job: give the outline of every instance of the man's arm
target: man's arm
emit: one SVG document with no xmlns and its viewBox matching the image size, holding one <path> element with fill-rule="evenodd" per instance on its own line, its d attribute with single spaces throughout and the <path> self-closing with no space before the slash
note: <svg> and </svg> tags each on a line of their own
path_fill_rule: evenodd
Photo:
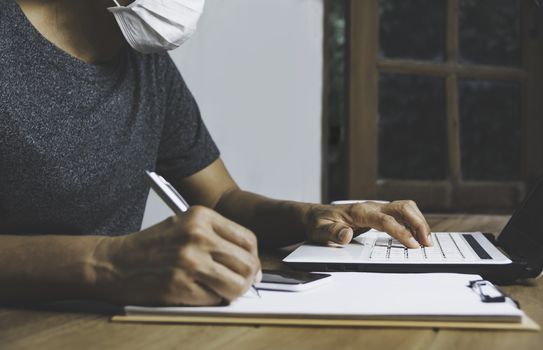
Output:
<svg viewBox="0 0 543 350">
<path fill-rule="evenodd" d="M 45 300 L 71 298 L 90 298 L 89 293 L 93 285 L 95 260 L 94 255 L 95 249 L 105 237 L 91 236 L 76 237 L 64 236 L 26 236 L 0 235 L 0 298 L 1 302 L 22 302 L 31 300 L 36 302 Z"/>
<path fill-rule="evenodd" d="M 409 247 L 432 244 L 428 238 L 431 229 L 413 201 L 398 201 L 387 204 L 370 203 L 336 206 L 274 200 L 252 193 L 240 190 L 225 168 L 223 162 L 219 159 L 203 170 L 187 178 L 181 179 L 172 179 L 173 184 L 186 195 L 189 202 L 213 208 L 226 217 L 252 230 L 258 236 L 260 245 L 278 247 L 306 240 L 325 243 L 329 242 L 343 244 L 349 243 L 355 234 L 371 227 L 387 232 Z"/>
<path fill-rule="evenodd" d="M 233 300 L 246 291 L 259 277 L 260 266 L 256 246 L 256 239 L 250 231 L 207 208 L 195 206 L 185 213 L 174 216 L 158 224 L 140 232 L 118 237 L 80 236 L 26 236 L 0 235 L 0 303 L 27 302 L 66 299 L 90 299 L 122 304 L 161 305 L 213 305 L 225 300 Z"/>
<path fill-rule="evenodd" d="M 263 196 L 241 190 L 228 172 L 221 159 L 218 159 L 209 166 L 197 173 L 187 178 L 179 179 L 168 179 L 186 198 L 190 204 L 202 205 L 214 209 L 226 217 L 252 230 L 259 238 L 258 242 L 260 246 L 270 246 L 279 247 L 305 240 L 304 225 L 300 219 L 305 216 L 305 206 L 295 202 L 274 200 Z"/>
</svg>

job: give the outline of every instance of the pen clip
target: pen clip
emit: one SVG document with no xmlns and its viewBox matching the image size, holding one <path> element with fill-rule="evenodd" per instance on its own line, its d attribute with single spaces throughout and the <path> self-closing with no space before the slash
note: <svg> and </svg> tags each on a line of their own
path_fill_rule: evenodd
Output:
<svg viewBox="0 0 543 350">
<path fill-rule="evenodd" d="M 497 302 L 505 302 L 507 296 L 499 289 L 491 283 L 485 280 L 475 280 L 469 282 L 469 287 L 474 291 L 480 296 L 482 302 L 488 303 Z"/>
</svg>

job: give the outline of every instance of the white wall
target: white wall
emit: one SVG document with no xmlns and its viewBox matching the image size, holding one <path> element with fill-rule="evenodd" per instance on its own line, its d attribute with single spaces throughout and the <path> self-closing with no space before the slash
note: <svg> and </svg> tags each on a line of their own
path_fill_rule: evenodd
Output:
<svg viewBox="0 0 543 350">
<path fill-rule="evenodd" d="M 185 44 L 171 54 L 197 100 L 208 128 L 221 150 L 223 159 L 234 178 L 242 188 L 276 198 L 306 201 L 321 201 L 321 127 L 322 79 L 323 0 L 208 0 L 197 33 Z M 152 193 L 144 220 L 144 227 L 170 214 Z"/>
</svg>

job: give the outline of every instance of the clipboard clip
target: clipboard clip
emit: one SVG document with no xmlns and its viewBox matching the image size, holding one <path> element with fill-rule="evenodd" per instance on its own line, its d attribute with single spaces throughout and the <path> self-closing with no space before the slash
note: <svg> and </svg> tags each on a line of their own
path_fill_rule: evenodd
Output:
<svg viewBox="0 0 543 350">
<path fill-rule="evenodd" d="M 507 297 L 508 296 L 491 283 L 485 280 L 479 280 L 469 281 L 469 287 L 480 296 L 482 302 L 488 303 L 505 302 Z"/>
</svg>

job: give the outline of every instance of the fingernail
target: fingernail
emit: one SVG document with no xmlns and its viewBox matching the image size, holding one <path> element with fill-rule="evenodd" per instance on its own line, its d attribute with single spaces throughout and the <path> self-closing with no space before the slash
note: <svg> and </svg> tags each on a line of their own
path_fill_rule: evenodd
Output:
<svg viewBox="0 0 543 350">
<path fill-rule="evenodd" d="M 419 242 L 417 242 L 417 241 L 414 237 L 410 237 L 408 241 L 409 241 L 411 248 L 419 248 L 420 246 Z"/>
<path fill-rule="evenodd" d="M 427 239 L 429 243 L 429 246 L 432 247 L 433 245 L 433 243 L 431 235 L 429 235 L 428 234 Z"/>
<path fill-rule="evenodd" d="M 256 275 L 255 278 L 255 283 L 260 283 L 262 280 L 262 270 L 259 270 Z"/>
<path fill-rule="evenodd" d="M 349 234 L 349 229 L 345 228 L 339 232 L 338 237 L 341 242 L 344 242 L 347 238 L 348 232 Z"/>
</svg>

